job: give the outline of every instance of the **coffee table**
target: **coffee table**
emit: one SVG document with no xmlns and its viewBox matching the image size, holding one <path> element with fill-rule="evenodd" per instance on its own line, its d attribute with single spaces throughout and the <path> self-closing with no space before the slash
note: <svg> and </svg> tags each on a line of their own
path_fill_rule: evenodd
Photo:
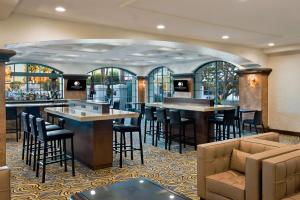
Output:
<svg viewBox="0 0 300 200">
<path fill-rule="evenodd" d="M 169 199 L 178 200 L 191 200 L 191 199 L 175 192 L 166 188 L 161 186 L 153 181 L 143 178 L 136 178 L 134 179 L 130 179 L 126 181 L 121 182 L 110 185 L 94 188 L 96 189 L 87 190 L 76 194 L 71 197 L 70 200 L 165 200 Z"/>
</svg>

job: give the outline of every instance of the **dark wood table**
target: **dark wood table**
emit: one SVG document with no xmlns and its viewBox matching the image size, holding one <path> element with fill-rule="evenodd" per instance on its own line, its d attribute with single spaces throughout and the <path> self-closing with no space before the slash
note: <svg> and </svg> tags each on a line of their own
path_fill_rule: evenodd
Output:
<svg viewBox="0 0 300 200">
<path fill-rule="evenodd" d="M 110 185 L 104 186 L 74 194 L 69 200 L 164 200 L 168 199 L 181 200 L 191 200 L 191 199 L 164 187 L 150 180 L 143 178 L 137 178 L 121 182 Z"/>
</svg>

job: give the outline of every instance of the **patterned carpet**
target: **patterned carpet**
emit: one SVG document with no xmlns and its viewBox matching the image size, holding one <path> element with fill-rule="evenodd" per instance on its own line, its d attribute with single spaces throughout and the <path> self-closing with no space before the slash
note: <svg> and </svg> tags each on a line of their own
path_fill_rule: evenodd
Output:
<svg viewBox="0 0 300 200">
<path fill-rule="evenodd" d="M 76 176 L 72 177 L 70 167 L 68 172 L 64 172 L 63 168 L 56 164 L 47 166 L 46 183 L 42 184 L 41 179 L 35 178 L 35 173 L 21 159 L 21 142 L 18 143 L 11 139 L 7 140 L 7 165 L 11 168 L 12 172 L 11 182 L 12 188 L 12 200 L 22 200 L 26 199 L 31 200 L 43 199 L 52 200 L 67 200 L 73 193 L 88 189 L 137 177 L 146 177 L 159 183 L 169 188 L 185 195 L 193 199 L 198 199 L 197 195 L 196 180 L 197 176 L 196 171 L 196 153 L 192 147 L 187 147 L 181 156 L 178 152 L 178 146 L 173 146 L 172 152 L 164 150 L 162 142 L 159 147 L 151 147 L 150 142 L 151 138 L 148 138 L 147 144 L 144 145 L 144 152 L 145 164 L 141 166 L 139 151 L 134 154 L 134 160 L 132 161 L 127 157 L 124 161 L 124 166 L 121 170 L 118 166 L 118 159 L 115 155 L 114 160 L 113 167 L 94 171 L 86 167 L 80 163 L 76 161 Z M 281 136 L 280 140 L 284 143 L 300 143 L 300 137 Z"/>
<path fill-rule="evenodd" d="M 88 189 L 137 177 L 146 177 L 169 188 L 185 195 L 193 199 L 197 199 L 196 178 L 196 153 L 192 147 L 187 147 L 182 155 L 179 154 L 176 146 L 174 146 L 172 151 L 170 152 L 163 149 L 163 144 L 160 144 L 161 147 L 152 147 L 149 140 L 144 146 L 144 154 L 145 164 L 141 166 L 139 151 L 135 152 L 133 162 L 127 157 L 124 161 L 123 169 L 119 168 L 118 158 L 114 155 L 114 160 L 113 167 L 94 171 L 77 162 L 75 163 L 76 171 L 76 176 L 72 177 L 70 167 L 68 172 L 64 172 L 64 169 L 57 164 L 47 166 L 46 183 L 42 184 L 40 179 L 36 178 L 34 173 L 21 159 L 21 142 L 18 143 L 11 139 L 7 141 L 7 165 L 11 168 L 12 172 L 11 182 L 12 188 L 12 200 L 22 200 L 26 199 L 30 200 L 43 199 L 51 200 L 50 199 L 64 200 L 68 199 L 73 193 Z"/>
</svg>

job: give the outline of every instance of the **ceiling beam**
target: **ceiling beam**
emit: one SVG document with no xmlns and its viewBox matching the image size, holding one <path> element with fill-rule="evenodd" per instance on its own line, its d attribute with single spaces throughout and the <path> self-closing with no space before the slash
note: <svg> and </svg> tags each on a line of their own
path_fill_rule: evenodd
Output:
<svg viewBox="0 0 300 200">
<path fill-rule="evenodd" d="M 15 9 L 18 4 L 21 1 L 19 0 L 0 0 L 0 20 L 3 20 L 9 17 Z"/>
</svg>

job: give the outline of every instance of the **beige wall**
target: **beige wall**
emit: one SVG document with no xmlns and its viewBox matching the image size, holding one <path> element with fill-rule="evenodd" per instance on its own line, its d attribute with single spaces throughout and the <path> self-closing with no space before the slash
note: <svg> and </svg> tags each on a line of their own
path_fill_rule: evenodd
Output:
<svg viewBox="0 0 300 200">
<path fill-rule="evenodd" d="M 273 70 L 269 78 L 269 126 L 274 129 L 286 130 L 291 131 L 300 132 L 300 54 L 294 54 L 296 55 L 273 56 L 269 57 L 268 64 Z"/>
</svg>

